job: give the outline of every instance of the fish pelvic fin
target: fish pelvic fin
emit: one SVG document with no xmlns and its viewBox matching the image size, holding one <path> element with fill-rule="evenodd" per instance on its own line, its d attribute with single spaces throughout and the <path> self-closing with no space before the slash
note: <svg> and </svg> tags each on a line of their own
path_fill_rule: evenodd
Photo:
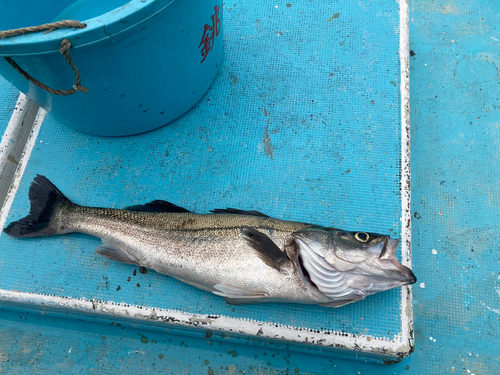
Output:
<svg viewBox="0 0 500 375">
<path fill-rule="evenodd" d="M 97 254 L 112 260 L 116 261 L 135 265 L 140 266 L 139 261 L 130 255 L 125 251 L 117 244 L 103 240 L 101 245 L 94 250 Z"/>
<path fill-rule="evenodd" d="M 261 303 L 265 301 L 266 296 L 264 293 L 243 288 L 234 286 L 230 284 L 224 283 L 220 283 L 213 286 L 213 293 L 220 296 L 225 297 L 224 299 L 228 304 L 237 305 L 241 305 Z"/>
<path fill-rule="evenodd" d="M 17 221 L 10 223 L 7 227 L 3 229 L 3 232 L 10 236 L 19 238 L 45 236 L 50 236 L 59 234 L 68 233 L 65 229 L 58 226 L 55 219 L 63 208 L 74 205 L 70 200 L 65 197 L 63 193 L 44 176 L 37 175 L 30 186 L 29 194 L 29 198 L 31 206 L 29 215 Z"/>
<path fill-rule="evenodd" d="M 213 293 L 220 296 L 225 297 L 226 302 L 233 304 L 237 304 L 258 303 L 262 301 L 266 296 L 263 292 L 255 291 L 240 287 L 239 287 L 223 282 L 224 283 L 219 283 L 213 286 Z M 239 303 L 238 301 L 244 301 Z"/>
<path fill-rule="evenodd" d="M 262 260 L 268 265 L 279 270 L 281 269 L 281 265 L 289 260 L 288 256 L 266 235 L 252 227 L 240 227 L 241 235 L 247 242 L 250 247 L 254 249 Z"/>
</svg>

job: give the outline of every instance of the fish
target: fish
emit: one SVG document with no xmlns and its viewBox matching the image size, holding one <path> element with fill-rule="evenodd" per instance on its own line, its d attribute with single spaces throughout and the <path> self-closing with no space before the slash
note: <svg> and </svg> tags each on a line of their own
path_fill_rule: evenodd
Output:
<svg viewBox="0 0 500 375">
<path fill-rule="evenodd" d="M 18 238 L 52 236 L 79 232 L 100 238 L 103 243 L 94 250 L 98 254 L 108 259 L 151 269 L 203 290 L 225 298 L 229 304 L 249 304 L 266 302 L 312 304 L 336 308 L 362 300 L 372 294 L 415 283 L 417 279 L 411 269 L 401 264 L 396 256 L 399 241 L 388 236 L 373 233 L 348 231 L 306 223 L 276 219 L 257 211 L 248 211 L 230 208 L 213 210 L 205 214 L 196 214 L 165 200 L 155 200 L 146 204 L 117 209 L 81 206 L 72 202 L 44 176 L 36 175 L 29 189 L 30 210 L 29 215 L 8 225 L 3 231 L 7 235 Z"/>
</svg>

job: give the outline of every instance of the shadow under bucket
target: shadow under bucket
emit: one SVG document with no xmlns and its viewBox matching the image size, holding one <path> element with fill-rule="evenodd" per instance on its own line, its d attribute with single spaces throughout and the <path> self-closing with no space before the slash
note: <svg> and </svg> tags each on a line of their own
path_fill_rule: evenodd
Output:
<svg viewBox="0 0 500 375">
<path fill-rule="evenodd" d="M 68 126 L 82 132 L 103 136 L 122 136 L 145 132 L 164 125 L 185 113 L 205 94 L 215 78 L 221 62 L 223 47 L 222 18 L 222 0 L 115 0 L 108 1 L 92 0 L 55 0 L 41 4 L 32 0 L 21 0 L 4 4 L 0 17 L 0 30 L 10 30 L 0 32 L 0 74 L 52 115 Z M 22 29 L 35 25 L 42 25 L 34 29 Z M 35 6 L 38 12 L 27 11 Z"/>
</svg>

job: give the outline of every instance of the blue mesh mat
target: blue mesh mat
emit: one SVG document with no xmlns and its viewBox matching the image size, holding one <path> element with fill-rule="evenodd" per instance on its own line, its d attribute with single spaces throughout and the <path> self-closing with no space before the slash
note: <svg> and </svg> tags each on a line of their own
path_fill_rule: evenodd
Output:
<svg viewBox="0 0 500 375">
<path fill-rule="evenodd" d="M 9 216 L 9 221 L 27 215 L 29 208 L 27 192 L 35 174 L 47 175 L 72 201 L 80 204 L 118 208 L 155 199 L 165 199 L 198 213 L 225 207 L 259 210 L 271 216 L 354 230 L 399 234 L 401 210 L 400 181 L 400 103 L 399 24 L 398 3 L 394 0 L 329 2 L 319 0 L 272 4 L 263 0 L 243 3 L 226 2 L 224 10 L 225 57 L 219 75 L 211 89 L 194 108 L 173 123 L 158 130 L 137 136 L 122 138 L 102 138 L 76 133 L 50 116 L 43 123 Z M 0 289 L 102 300 L 206 314 L 221 315 L 327 331 L 337 331 L 391 338 L 400 331 L 400 290 L 394 290 L 369 297 L 364 301 L 338 309 L 288 304 L 232 306 L 219 297 L 203 292 L 155 272 L 133 275 L 137 267 L 109 261 L 96 255 L 93 250 L 101 241 L 84 235 L 74 235 L 17 241 L 4 235 L 0 237 Z"/>
<path fill-rule="evenodd" d="M 7 126 L 10 119 L 19 95 L 19 91 L 8 82 L 4 78 L 0 76 L 0 131 L 2 135 L 6 131 Z"/>
</svg>

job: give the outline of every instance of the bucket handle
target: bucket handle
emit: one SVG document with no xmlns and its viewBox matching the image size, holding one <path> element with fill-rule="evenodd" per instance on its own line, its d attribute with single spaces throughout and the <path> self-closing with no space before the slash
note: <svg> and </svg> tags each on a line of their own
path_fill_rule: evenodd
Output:
<svg viewBox="0 0 500 375">
<path fill-rule="evenodd" d="M 60 52 L 74 71 L 76 78 L 76 82 L 72 89 L 68 90 L 59 90 L 53 89 L 32 77 L 30 74 L 25 71 L 10 57 L 4 57 L 4 59 L 26 79 L 38 87 L 54 95 L 71 95 L 78 91 L 86 93 L 90 90 L 89 89 L 81 85 L 81 79 L 80 74 L 69 53 L 71 47 L 71 43 L 68 39 L 64 38 L 61 42 Z M 86 25 L 77 21 L 65 20 L 38 26 L 16 29 L 0 32 L 0 39 L 7 37 L 21 35 L 26 33 L 37 32 L 46 30 L 46 33 L 59 28 L 73 27 L 80 28 L 85 28 Z"/>
</svg>

